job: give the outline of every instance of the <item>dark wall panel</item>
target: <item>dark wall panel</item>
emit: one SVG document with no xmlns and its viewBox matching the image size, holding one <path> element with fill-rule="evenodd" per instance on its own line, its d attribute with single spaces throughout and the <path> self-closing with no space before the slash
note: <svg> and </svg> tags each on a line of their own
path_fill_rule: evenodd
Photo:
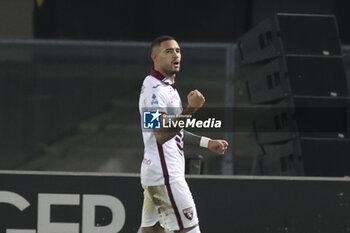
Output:
<svg viewBox="0 0 350 233">
<path fill-rule="evenodd" d="M 237 36 L 248 28 L 248 18 L 246 13 L 249 8 L 249 1 L 239 0 L 231 1 L 209 2 L 180 0 L 175 2 L 171 1 L 154 0 L 146 1 L 117 1 L 101 0 L 90 1 L 78 0 L 74 1 L 64 0 L 52 0 L 50 1 L 45 1 L 41 8 L 36 7 L 34 14 L 34 33 L 36 38 L 53 38 L 86 39 L 111 40 L 134 40 L 138 41 L 151 40 L 155 37 L 164 34 L 170 34 L 182 41 L 234 41 Z"/>
<path fill-rule="evenodd" d="M 232 233 L 236 232 L 249 233 L 277 233 L 288 232 L 293 233 L 320 232 L 324 233 L 347 232 L 349 228 L 350 211 L 348 207 L 350 201 L 348 179 L 320 179 L 272 178 L 222 177 L 217 176 L 213 177 L 189 177 L 188 182 L 194 196 L 200 218 L 201 232 L 206 233 Z M 5 229 L 18 229 L 39 230 L 36 232 L 64 232 L 59 230 L 60 226 L 50 226 L 51 230 L 44 231 L 44 226 L 37 222 L 38 217 L 42 218 L 47 214 L 51 216 L 50 221 L 59 225 L 71 223 L 79 224 L 80 228 L 79 233 L 84 233 L 81 227 L 84 223 L 91 226 L 108 226 L 112 220 L 121 219 L 118 225 L 121 230 L 112 232 L 131 233 L 137 233 L 141 219 L 142 191 L 138 176 L 121 176 L 94 174 L 75 174 L 65 175 L 25 173 L 17 174 L 1 173 L 0 178 L 0 231 L 5 233 Z M 112 197 L 112 201 L 106 202 L 99 207 L 104 207 L 103 211 L 96 208 L 95 224 L 89 219 L 83 217 L 87 212 L 87 201 L 83 198 L 92 194 L 97 201 L 99 196 L 105 200 Z M 14 203 L 19 204 L 20 198 L 24 198 L 28 205 L 23 211 L 15 208 Z M 51 205 L 50 212 L 43 208 L 42 204 L 55 203 L 58 199 L 61 203 Z M 65 195 L 71 195 L 81 201 L 68 205 L 63 204 L 73 200 Z M 120 214 L 111 216 L 109 208 Z M 122 205 L 111 205 L 119 201 Z M 106 232 L 101 228 L 99 232 Z M 121 214 L 125 213 L 124 220 Z M 41 206 L 37 207 L 40 201 Z"/>
<path fill-rule="evenodd" d="M 322 1 L 314 0 L 307 1 L 301 0 L 290 1 L 286 0 L 245 0 L 223 1 L 190 1 L 180 0 L 175 2 L 158 0 L 142 1 L 121 1 L 97 0 L 91 1 L 77 0 L 73 1 L 65 0 L 44 1 L 41 7 L 36 6 L 34 13 L 34 38 L 48 38 L 114 40 L 125 40 L 148 41 L 161 34 L 170 34 L 183 41 L 205 41 L 230 42 L 235 41 L 238 37 L 263 20 L 278 12 L 312 14 L 335 14 L 338 18 L 341 37 L 343 43 L 349 43 L 350 35 L 347 29 L 350 15 L 346 13 L 350 3 L 346 0 L 326 0 Z"/>
</svg>

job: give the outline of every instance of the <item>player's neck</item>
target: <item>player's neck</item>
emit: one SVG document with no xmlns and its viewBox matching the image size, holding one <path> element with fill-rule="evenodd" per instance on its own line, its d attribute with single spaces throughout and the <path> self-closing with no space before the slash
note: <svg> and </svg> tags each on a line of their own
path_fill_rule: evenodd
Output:
<svg viewBox="0 0 350 233">
<path fill-rule="evenodd" d="M 159 69 L 159 70 L 155 68 L 155 70 L 156 70 L 162 74 L 162 75 L 168 79 L 173 83 L 175 82 L 175 79 L 176 73 L 171 74 L 167 74 L 167 73 Z"/>
<path fill-rule="evenodd" d="M 173 75 L 169 77 L 167 76 L 166 76 L 173 84 L 175 81 L 175 76 L 176 76 L 174 73 Z"/>
</svg>

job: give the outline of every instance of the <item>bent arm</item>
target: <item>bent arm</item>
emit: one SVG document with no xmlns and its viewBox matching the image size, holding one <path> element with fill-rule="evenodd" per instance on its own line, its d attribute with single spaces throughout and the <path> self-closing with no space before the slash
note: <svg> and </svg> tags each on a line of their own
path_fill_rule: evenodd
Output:
<svg viewBox="0 0 350 233">
<path fill-rule="evenodd" d="M 175 135 L 179 133 L 179 132 L 182 128 L 177 124 L 176 125 L 178 126 L 174 127 L 165 128 L 161 127 L 160 129 L 154 129 L 154 133 L 157 141 L 159 144 L 162 144 L 174 137 Z M 196 109 L 192 108 L 187 108 L 182 111 L 181 115 L 192 115 L 195 113 Z M 174 122 L 178 122 L 180 120 L 185 120 L 188 118 L 183 117 L 179 117 L 171 120 Z M 163 122 L 164 116 L 163 114 L 161 117 L 161 122 Z"/>
<path fill-rule="evenodd" d="M 195 90 L 190 92 L 187 96 L 188 102 L 188 106 L 182 111 L 181 115 L 184 116 L 193 115 L 198 109 L 202 107 L 205 101 L 205 100 L 204 96 L 197 90 Z M 176 123 L 176 127 L 162 128 L 154 130 L 154 132 L 157 142 L 161 144 L 165 143 L 167 141 L 175 136 L 181 129 L 181 127 L 177 124 Z M 188 118 L 184 117 L 180 117 L 172 120 L 173 122 L 177 122 L 180 120 L 184 120 Z M 161 117 L 161 122 L 163 122 L 163 114 Z"/>
</svg>

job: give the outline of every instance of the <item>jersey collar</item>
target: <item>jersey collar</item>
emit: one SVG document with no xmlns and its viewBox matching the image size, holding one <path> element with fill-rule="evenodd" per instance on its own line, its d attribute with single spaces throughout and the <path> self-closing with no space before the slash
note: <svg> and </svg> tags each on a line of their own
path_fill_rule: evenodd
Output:
<svg viewBox="0 0 350 233">
<path fill-rule="evenodd" d="M 173 89 L 176 89 L 175 84 L 176 83 L 172 83 L 172 85 L 169 80 L 162 74 L 158 71 L 152 68 L 151 71 L 151 76 L 152 76 L 159 80 L 167 85 L 169 85 L 173 87 Z"/>
</svg>

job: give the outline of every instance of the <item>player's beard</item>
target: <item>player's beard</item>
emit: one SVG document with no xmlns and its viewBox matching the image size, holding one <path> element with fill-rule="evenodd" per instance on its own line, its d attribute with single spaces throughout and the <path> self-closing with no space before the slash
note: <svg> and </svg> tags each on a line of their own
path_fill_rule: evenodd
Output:
<svg viewBox="0 0 350 233">
<path fill-rule="evenodd" d="M 171 70 L 173 71 L 170 71 L 166 74 L 170 77 L 173 76 L 177 76 L 175 75 L 180 71 L 178 70 Z"/>
<path fill-rule="evenodd" d="M 165 72 L 168 77 L 169 75 L 169 77 L 177 74 L 177 72 L 178 74 L 180 70 L 180 66 L 178 69 L 172 67 L 172 64 L 170 67 L 166 67 L 168 68 L 163 71 Z"/>
</svg>

